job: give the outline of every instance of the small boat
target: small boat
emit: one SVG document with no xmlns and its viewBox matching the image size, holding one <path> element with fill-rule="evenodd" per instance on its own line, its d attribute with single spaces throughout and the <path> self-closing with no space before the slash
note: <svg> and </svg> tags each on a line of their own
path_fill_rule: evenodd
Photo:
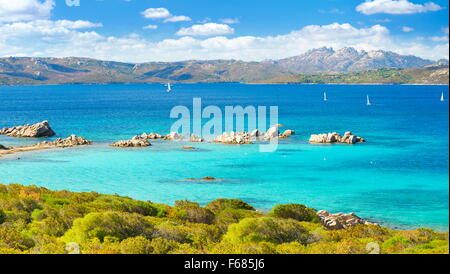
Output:
<svg viewBox="0 0 450 274">
<path fill-rule="evenodd" d="M 368 106 L 372 105 L 372 102 L 371 104 L 368 94 L 367 97 L 367 104 Z"/>
<path fill-rule="evenodd" d="M 325 101 L 327 101 L 328 100 L 326 92 L 324 92 L 323 99 Z"/>
<path fill-rule="evenodd" d="M 440 101 L 444 101 L 445 100 L 444 97 L 444 93 L 442 92 L 441 94 Z"/>
<path fill-rule="evenodd" d="M 169 83 L 167 83 L 167 92 L 171 92 L 172 91 L 171 84 Z"/>
</svg>

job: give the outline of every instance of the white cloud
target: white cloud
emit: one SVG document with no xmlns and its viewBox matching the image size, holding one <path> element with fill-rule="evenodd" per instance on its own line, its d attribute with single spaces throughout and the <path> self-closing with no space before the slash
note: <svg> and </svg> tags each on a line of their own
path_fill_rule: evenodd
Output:
<svg viewBox="0 0 450 274">
<path fill-rule="evenodd" d="M 447 36 L 432 36 L 434 37 L 430 37 L 430 40 L 434 42 L 445 42 L 449 40 L 449 37 Z"/>
<path fill-rule="evenodd" d="M 151 19 L 157 19 L 166 18 L 170 16 L 171 15 L 168 9 L 164 8 L 149 8 L 144 11 L 140 13 L 146 18 Z"/>
<path fill-rule="evenodd" d="M 447 26 L 448 27 L 443 27 L 442 30 L 442 32 L 446 33 L 448 36 L 449 32 L 449 27 Z"/>
<path fill-rule="evenodd" d="M 239 19 L 235 18 L 225 18 L 218 20 L 222 23 L 229 24 L 236 24 L 240 23 Z"/>
<path fill-rule="evenodd" d="M 406 0 L 367 0 L 356 7 L 357 11 L 364 14 L 369 15 L 380 13 L 393 14 L 410 14 L 421 13 L 431 11 L 437 11 L 442 9 L 442 7 L 432 2 L 428 2 L 424 4 L 415 4 Z"/>
<path fill-rule="evenodd" d="M 149 24 L 151 25 L 144 26 L 143 29 L 152 29 L 153 30 L 158 28 L 158 26 L 156 25 Z"/>
<path fill-rule="evenodd" d="M 336 8 L 332 8 L 328 10 L 321 9 L 320 8 L 319 13 L 330 14 L 344 14 L 344 12 Z"/>
<path fill-rule="evenodd" d="M 403 26 L 402 29 L 403 32 L 410 32 L 414 31 L 414 28 L 406 26 Z"/>
<path fill-rule="evenodd" d="M 386 18 L 384 19 L 375 19 L 371 20 L 372 22 L 379 23 L 387 23 L 391 22 L 391 19 Z"/>
<path fill-rule="evenodd" d="M 176 34 L 180 36 L 208 36 L 234 34 L 234 29 L 229 26 L 225 24 L 210 23 L 206 23 L 206 24 L 197 25 L 193 25 L 190 27 L 185 28 L 181 28 Z"/>
<path fill-rule="evenodd" d="M 380 49 L 389 50 L 402 54 L 415 55 L 436 60 L 443 58 L 448 58 L 448 41 L 432 42 L 428 39 L 420 41 L 407 42 L 395 39 L 386 27 L 379 25 L 375 25 L 368 27 L 356 27 L 349 24 L 310 25 L 283 35 L 271 36 L 242 36 L 231 38 L 220 36 L 199 39 L 189 36 L 185 36 L 174 39 L 166 39 L 158 41 L 150 41 L 135 34 L 124 37 L 106 36 L 101 35 L 91 29 L 80 29 L 81 26 L 94 27 L 96 23 L 74 23 L 77 21 L 54 21 L 42 20 L 34 22 L 20 22 L 5 24 L 0 24 L 0 56 L 45 56 L 62 57 L 71 56 L 90 57 L 99 59 L 132 62 L 161 61 L 176 61 L 190 59 L 236 59 L 252 61 L 283 58 L 298 55 L 310 49 L 326 46 L 338 49 L 344 47 L 354 47 L 359 50 L 376 50 Z"/>
<path fill-rule="evenodd" d="M 182 15 L 180 16 L 172 16 L 168 18 L 166 18 L 163 22 L 167 23 L 168 22 L 176 22 L 187 21 L 191 21 L 191 18 L 187 16 Z"/>
<path fill-rule="evenodd" d="M 0 0 L 0 22 L 7 22 L 28 21 L 42 19 L 48 19 L 55 4 L 54 0 L 47 0 L 43 1 L 37 0 Z"/>
</svg>

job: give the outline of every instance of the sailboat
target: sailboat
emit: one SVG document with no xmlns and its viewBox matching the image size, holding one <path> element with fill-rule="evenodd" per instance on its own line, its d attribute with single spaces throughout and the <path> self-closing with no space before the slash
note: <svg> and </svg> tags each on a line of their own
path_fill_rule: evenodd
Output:
<svg viewBox="0 0 450 274">
<path fill-rule="evenodd" d="M 171 92 L 172 91 L 171 84 L 169 83 L 167 83 L 167 92 Z"/>
<path fill-rule="evenodd" d="M 324 92 L 324 93 L 323 97 L 324 95 L 323 100 L 326 101 L 328 100 L 326 92 Z"/>
<path fill-rule="evenodd" d="M 442 92 L 441 94 L 440 101 L 444 101 L 444 93 Z"/>
<path fill-rule="evenodd" d="M 368 94 L 367 96 L 367 104 L 368 106 L 372 105 L 370 101 Z"/>
</svg>

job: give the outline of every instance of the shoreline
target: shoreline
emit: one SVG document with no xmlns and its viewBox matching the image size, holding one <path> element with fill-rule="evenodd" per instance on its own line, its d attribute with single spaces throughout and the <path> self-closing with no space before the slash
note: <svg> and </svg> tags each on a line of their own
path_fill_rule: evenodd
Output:
<svg viewBox="0 0 450 274">
<path fill-rule="evenodd" d="M 173 82 L 173 84 L 186 84 L 190 85 L 199 84 L 231 84 L 254 85 L 341 85 L 386 85 L 409 86 L 449 86 L 449 84 L 417 83 L 313 83 L 287 82 L 283 83 L 271 82 L 266 83 L 256 82 L 225 82 L 221 81 L 219 82 Z M 0 84 L 0 88 L 3 87 L 10 87 L 31 86 L 29 87 L 37 86 L 41 87 L 46 86 L 70 86 L 93 85 L 99 86 L 108 85 L 160 85 L 167 84 L 164 82 L 110 82 L 108 83 L 63 83 L 23 84 Z"/>
</svg>

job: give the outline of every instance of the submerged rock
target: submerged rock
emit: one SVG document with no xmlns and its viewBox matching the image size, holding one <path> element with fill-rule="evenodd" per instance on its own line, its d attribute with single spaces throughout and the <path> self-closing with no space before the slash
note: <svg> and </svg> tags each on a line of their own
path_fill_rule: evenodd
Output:
<svg viewBox="0 0 450 274">
<path fill-rule="evenodd" d="M 201 178 L 189 178 L 182 181 L 217 181 L 221 179 L 219 179 L 214 177 L 208 176 Z"/>
<path fill-rule="evenodd" d="M 79 137 L 75 135 L 72 135 L 64 139 L 60 138 L 59 138 L 54 141 L 44 141 L 37 144 L 36 143 L 36 147 L 71 147 L 75 146 L 88 145 L 92 144 L 92 141 L 88 141 L 88 140 L 82 137 Z"/>
<path fill-rule="evenodd" d="M 217 180 L 219 179 L 209 176 L 205 176 L 207 177 L 203 177 L 202 180 Z"/>
<path fill-rule="evenodd" d="M 146 147 L 151 145 L 151 144 L 147 139 L 146 137 L 139 136 L 135 136 L 129 140 L 124 140 L 118 141 L 114 143 L 110 144 L 110 146 L 119 147 Z"/>
<path fill-rule="evenodd" d="M 325 210 L 321 210 L 316 213 L 322 223 L 326 228 L 331 230 L 344 229 L 348 228 L 352 226 L 360 224 L 367 225 L 377 225 L 374 223 L 372 223 L 361 218 L 352 213 L 347 214 L 341 213 L 332 214 Z"/>
<path fill-rule="evenodd" d="M 51 128 L 47 120 L 42 122 L 31 125 L 27 124 L 23 126 L 17 126 L 9 128 L 4 128 L 0 130 L 0 134 L 1 134 L 13 137 L 30 137 L 34 138 L 39 137 L 50 137 L 55 135 L 55 133 Z"/>
<path fill-rule="evenodd" d="M 10 149 L 6 147 L 1 144 L 0 145 L 0 150 L 7 150 Z"/>
<path fill-rule="evenodd" d="M 309 140 L 310 143 L 339 143 L 352 144 L 364 142 L 366 141 L 361 137 L 354 135 L 349 131 L 345 132 L 344 136 L 342 136 L 336 132 L 320 134 L 312 134 Z"/>
</svg>

